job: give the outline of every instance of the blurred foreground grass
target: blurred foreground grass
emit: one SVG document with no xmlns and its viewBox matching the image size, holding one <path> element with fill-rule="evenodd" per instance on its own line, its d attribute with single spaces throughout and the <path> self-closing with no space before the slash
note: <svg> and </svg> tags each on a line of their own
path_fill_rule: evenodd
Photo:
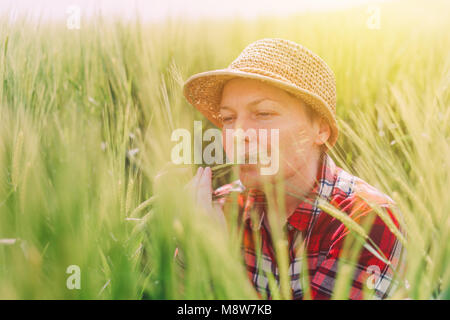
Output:
<svg viewBox="0 0 450 320">
<path fill-rule="evenodd" d="M 237 238 L 227 239 L 194 209 L 181 188 L 195 169 L 187 167 L 187 174 L 163 174 L 170 157 L 172 130 L 181 127 L 192 130 L 194 119 L 203 119 L 184 99 L 181 90 L 183 80 L 193 73 L 227 66 L 247 44 L 262 37 L 283 37 L 303 44 L 324 58 L 336 74 L 341 137 L 332 155 L 338 164 L 392 196 L 403 212 L 407 231 L 407 269 L 393 298 L 450 298 L 449 175 L 450 154 L 449 139 L 450 23 L 448 19 L 449 6 L 443 1 L 407 1 L 380 5 L 381 23 L 379 31 L 367 29 L 367 7 L 332 13 L 316 13 L 284 19 L 263 18 L 253 21 L 197 21 L 170 20 L 161 24 L 98 19 L 82 22 L 80 30 L 68 30 L 64 23 L 35 23 L 22 18 L 10 25 L 7 15 L 0 19 L 0 299 L 168 299 L 257 298 L 240 263 Z M 66 268 L 77 264 L 81 271 L 81 290 L 68 290 Z M 172 259 L 176 245 L 183 248 L 186 270 L 182 275 Z M 214 185 L 225 183 L 231 177 L 223 176 Z"/>
</svg>

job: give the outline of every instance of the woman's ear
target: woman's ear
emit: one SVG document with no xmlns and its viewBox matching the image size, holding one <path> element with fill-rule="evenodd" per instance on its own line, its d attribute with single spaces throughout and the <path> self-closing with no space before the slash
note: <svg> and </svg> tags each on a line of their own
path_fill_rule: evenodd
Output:
<svg viewBox="0 0 450 320">
<path fill-rule="evenodd" d="M 316 137 L 315 142 L 319 146 L 324 144 L 329 138 L 331 134 L 331 129 L 327 121 L 321 117 L 320 117 L 317 122 L 318 130 Z"/>
</svg>

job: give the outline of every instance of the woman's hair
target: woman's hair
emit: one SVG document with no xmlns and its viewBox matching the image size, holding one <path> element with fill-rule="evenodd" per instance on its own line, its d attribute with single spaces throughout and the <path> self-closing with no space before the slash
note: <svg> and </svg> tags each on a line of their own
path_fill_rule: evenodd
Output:
<svg viewBox="0 0 450 320">
<path fill-rule="evenodd" d="M 289 95 L 295 99 L 299 100 L 304 107 L 304 109 L 306 112 L 309 119 L 312 122 L 316 120 L 321 117 L 317 111 L 316 111 L 308 104 L 300 98 L 291 93 L 287 91 L 286 91 L 288 94 Z"/>
<path fill-rule="evenodd" d="M 309 120 L 313 122 L 318 120 L 323 117 L 313 108 L 307 103 L 298 97 L 294 95 L 289 92 L 287 92 L 289 95 L 296 99 L 300 100 L 303 107 Z M 321 156 L 328 150 L 328 147 L 324 144 L 322 144 L 319 148 L 320 157 Z"/>
<path fill-rule="evenodd" d="M 313 109 L 310 105 L 304 102 L 303 103 L 305 107 L 305 110 L 309 119 L 311 120 L 311 122 L 315 121 L 321 117 L 317 111 Z"/>
</svg>

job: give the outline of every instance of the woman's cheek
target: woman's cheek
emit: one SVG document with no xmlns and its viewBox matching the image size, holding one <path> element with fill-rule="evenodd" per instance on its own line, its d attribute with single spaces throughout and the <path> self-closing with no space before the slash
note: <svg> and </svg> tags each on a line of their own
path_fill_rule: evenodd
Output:
<svg viewBox="0 0 450 320">
<path fill-rule="evenodd" d="M 305 157 L 305 143 L 306 139 L 298 134 L 299 132 L 296 127 L 294 130 L 286 130 L 280 131 L 279 154 L 280 164 L 283 168 L 284 174 L 289 175 L 294 170 L 294 168 L 301 158 Z"/>
</svg>

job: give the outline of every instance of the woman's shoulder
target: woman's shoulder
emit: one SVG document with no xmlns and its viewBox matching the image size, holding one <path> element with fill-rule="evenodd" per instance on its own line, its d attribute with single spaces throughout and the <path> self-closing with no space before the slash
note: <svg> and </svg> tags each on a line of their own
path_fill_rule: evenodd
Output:
<svg viewBox="0 0 450 320">
<path fill-rule="evenodd" d="M 337 177 L 332 195 L 334 197 L 338 197 L 346 199 L 350 199 L 362 201 L 368 203 L 372 203 L 378 205 L 378 206 L 391 207 L 395 206 L 395 202 L 390 196 L 383 192 L 378 188 L 372 185 L 366 181 L 357 176 L 351 174 L 340 168 L 337 171 Z"/>
<path fill-rule="evenodd" d="M 342 211 L 352 216 L 364 215 L 371 212 L 379 214 L 381 208 L 385 209 L 396 225 L 399 219 L 402 220 L 402 214 L 395 201 L 378 187 L 376 187 L 368 182 L 357 176 L 350 174 L 341 168 L 337 168 L 336 173 L 336 179 L 330 199 L 330 203 Z"/>
</svg>

